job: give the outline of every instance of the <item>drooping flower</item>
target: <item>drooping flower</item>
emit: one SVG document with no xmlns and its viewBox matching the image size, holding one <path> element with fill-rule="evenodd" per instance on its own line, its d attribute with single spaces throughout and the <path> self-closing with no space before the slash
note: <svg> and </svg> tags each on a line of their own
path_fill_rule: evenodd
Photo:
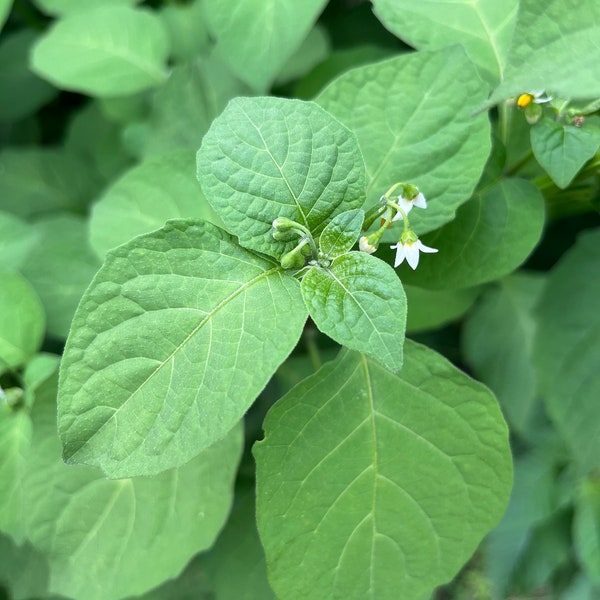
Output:
<svg viewBox="0 0 600 600">
<path fill-rule="evenodd" d="M 552 96 L 545 96 L 545 91 L 533 91 L 521 94 L 517 99 L 517 106 L 522 109 L 524 109 L 532 103 L 536 104 L 540 104 L 548 102 L 552 100 Z"/>
<path fill-rule="evenodd" d="M 407 215 L 414 206 L 424 209 L 427 208 L 427 203 L 424 195 L 420 192 L 416 186 L 410 185 L 404 185 L 402 192 L 397 198 L 397 205 Z M 403 216 L 402 212 L 398 211 L 392 220 L 394 221 L 403 220 Z"/>
<path fill-rule="evenodd" d="M 390 246 L 392 249 L 396 249 L 396 255 L 394 263 L 394 268 L 398 267 L 405 259 L 409 265 L 414 271 L 417 267 L 419 262 L 419 253 L 437 253 L 439 250 L 427 246 L 420 241 L 413 232 L 407 232 L 413 235 L 403 235 L 401 239 L 397 244 Z"/>
</svg>

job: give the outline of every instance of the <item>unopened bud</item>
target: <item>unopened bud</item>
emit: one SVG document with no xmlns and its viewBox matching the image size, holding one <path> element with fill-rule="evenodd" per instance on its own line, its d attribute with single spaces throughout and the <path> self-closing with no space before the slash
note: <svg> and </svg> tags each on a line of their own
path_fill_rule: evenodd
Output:
<svg viewBox="0 0 600 600">
<path fill-rule="evenodd" d="M 374 245 L 369 242 L 369 238 L 366 236 L 362 236 L 359 240 L 359 251 L 365 252 L 369 254 L 373 254 L 377 249 L 377 245 Z"/>
<path fill-rule="evenodd" d="M 280 261 L 282 268 L 286 269 L 299 269 L 305 266 L 306 261 L 302 251 L 302 247 L 297 247 L 283 256 Z"/>
<path fill-rule="evenodd" d="M 280 230 L 276 228 L 272 233 L 272 237 L 277 241 L 287 242 L 297 238 L 298 234 L 291 230 L 285 231 Z"/>
<path fill-rule="evenodd" d="M 530 103 L 525 107 L 524 112 L 527 121 L 531 126 L 538 122 L 542 115 L 543 110 L 540 104 L 536 103 Z"/>
<path fill-rule="evenodd" d="M 272 223 L 273 228 L 279 231 L 289 231 L 290 229 L 297 228 L 298 224 L 292 220 L 288 218 L 284 217 L 277 217 Z"/>
</svg>

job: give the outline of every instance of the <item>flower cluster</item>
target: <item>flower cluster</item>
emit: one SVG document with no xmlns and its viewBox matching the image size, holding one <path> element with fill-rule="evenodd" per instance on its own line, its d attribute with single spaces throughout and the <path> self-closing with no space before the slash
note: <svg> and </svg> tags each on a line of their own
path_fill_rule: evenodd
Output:
<svg viewBox="0 0 600 600">
<path fill-rule="evenodd" d="M 371 254 L 376 251 L 382 236 L 386 229 L 391 226 L 393 222 L 403 221 L 403 231 L 397 244 L 390 246 L 396 253 L 394 268 L 398 267 L 405 259 L 413 271 L 419 265 L 419 252 L 428 253 L 435 253 L 439 250 L 427 246 L 421 242 L 416 234 L 410 227 L 407 215 L 414 206 L 423 209 L 427 209 L 427 203 L 425 197 L 415 185 L 403 183 L 397 183 L 381 197 L 381 203 L 374 209 L 373 217 L 381 216 L 381 227 L 375 232 L 367 236 L 361 237 L 359 241 L 359 250 Z M 374 219 L 367 218 L 365 223 L 367 228 Z M 401 192 L 396 196 L 391 196 L 399 187 Z"/>
</svg>

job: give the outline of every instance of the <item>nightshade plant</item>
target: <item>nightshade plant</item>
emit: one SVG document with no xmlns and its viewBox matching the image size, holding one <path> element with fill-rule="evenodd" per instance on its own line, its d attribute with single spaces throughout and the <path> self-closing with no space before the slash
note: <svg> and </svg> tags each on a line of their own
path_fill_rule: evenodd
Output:
<svg viewBox="0 0 600 600">
<path fill-rule="evenodd" d="M 599 289 L 600 7 L 594 0 L 481 0 L 453 2 L 374 0 L 370 3 L 278 0 L 197 1 L 71 0 L 0 1 L 0 84 L 0 260 L 0 581 L 10 598 L 67 597 L 86 600 L 194 598 L 404 600 L 538 598 L 593 600 L 600 594 L 600 480 Z"/>
</svg>

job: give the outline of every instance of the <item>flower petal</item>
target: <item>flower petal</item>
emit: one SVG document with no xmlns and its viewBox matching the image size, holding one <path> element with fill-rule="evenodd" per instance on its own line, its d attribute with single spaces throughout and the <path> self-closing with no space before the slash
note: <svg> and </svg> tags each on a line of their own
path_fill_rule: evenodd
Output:
<svg viewBox="0 0 600 600">
<path fill-rule="evenodd" d="M 407 262 L 414 271 L 417 268 L 419 260 L 419 242 L 417 241 L 416 243 L 408 244 L 404 244 L 404 252 Z"/>
<path fill-rule="evenodd" d="M 400 243 L 398 243 L 395 245 L 390 246 L 391 249 L 396 249 L 396 255 L 394 264 L 394 268 L 398 267 L 404 260 L 405 258 L 405 254 L 403 245 Z"/>
<path fill-rule="evenodd" d="M 413 200 L 412 203 L 413 205 L 423 209 L 427 209 L 427 203 L 425 198 L 423 194 L 419 193 Z"/>
<path fill-rule="evenodd" d="M 418 247 L 419 252 L 420 251 L 426 253 L 437 253 L 438 251 L 439 250 L 425 245 L 419 240 L 414 244 Z"/>
</svg>

